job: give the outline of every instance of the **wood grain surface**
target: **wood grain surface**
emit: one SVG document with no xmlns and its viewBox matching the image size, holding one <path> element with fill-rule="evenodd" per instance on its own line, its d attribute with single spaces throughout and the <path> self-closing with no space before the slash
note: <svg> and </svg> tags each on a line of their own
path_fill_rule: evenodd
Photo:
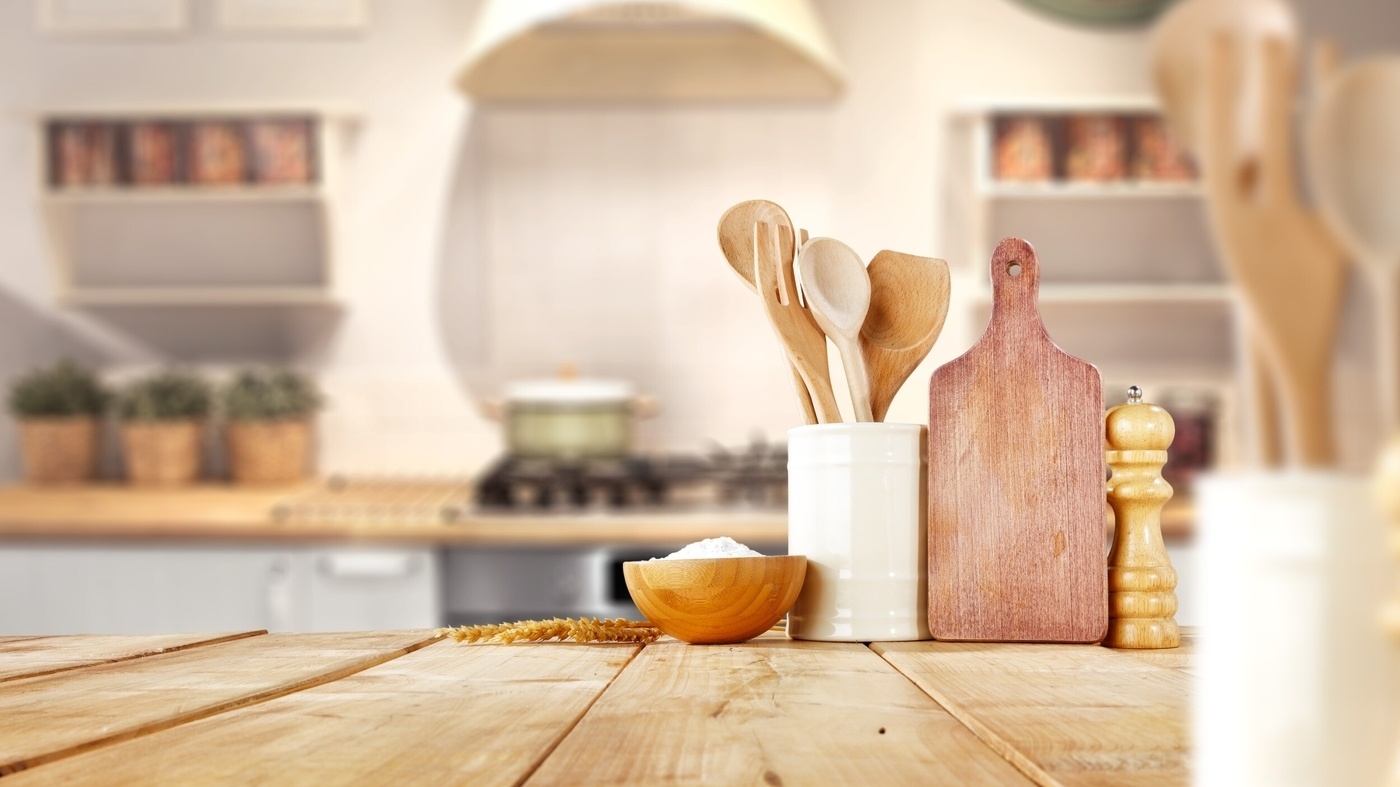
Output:
<svg viewBox="0 0 1400 787">
<path fill-rule="evenodd" d="M 35 783 L 153 785 L 180 784 L 439 784 L 514 785 L 530 774 L 641 647 L 634 644 L 612 644 L 582 647 L 563 643 L 469 646 L 444 641 L 334 682 L 83 754 L 16 775 L 14 785 Z"/>
<path fill-rule="evenodd" d="M 1105 502 L 1101 375 L 1094 366 L 1060 351 L 1045 331 L 1037 305 L 1040 265 L 1032 246 L 1024 240 L 1009 237 L 997 246 L 990 264 L 993 295 L 992 313 L 986 333 L 967 353 L 935 371 L 930 381 L 929 460 L 929 612 L 931 632 L 939 640 L 1097 642 L 1107 629 L 1107 593 L 1103 533 Z"/>
<path fill-rule="evenodd" d="M 416 649 L 437 638 L 429 631 L 294 635 L 267 635 L 0 683 L 0 776 L 105 745 L 119 742 L 342 678 Z"/>
<path fill-rule="evenodd" d="M 234 633 L 123 636 L 116 635 L 49 636 L 0 638 L 0 682 L 48 674 L 100 664 L 117 662 L 260 635 L 266 631 L 232 632 Z"/>
<path fill-rule="evenodd" d="M 875 643 L 870 646 L 1034 781 L 1044 787 L 1178 785 L 1190 784 L 1189 673 L 1150 664 L 1139 655 L 1096 646 L 923 643 Z"/>
<path fill-rule="evenodd" d="M 666 638 L 650 645 L 569 643 L 468 645 L 430 639 L 426 632 L 266 635 L 93 665 L 0 683 L 0 752 L 8 784 L 383 784 L 426 783 L 501 784 L 1026 784 L 1189 785 L 1186 725 L 1193 633 L 1187 630 L 1179 650 L 1116 652 L 1101 647 L 921 642 L 877 645 L 880 655 L 857 643 L 796 642 L 775 633 L 735 646 L 691 646 Z M 56 638 L 47 647 L 53 654 L 83 652 L 86 637 Z M 126 652 L 151 652 L 168 637 L 131 638 Z M 31 668 L 54 662 L 35 653 Z"/>
<path fill-rule="evenodd" d="M 741 646 L 691 646 L 668 640 L 645 647 L 528 783 L 532 785 L 589 783 L 619 785 L 692 784 L 1026 784 L 1025 779 L 923 693 L 862 644 L 799 642 L 767 636 Z"/>
</svg>

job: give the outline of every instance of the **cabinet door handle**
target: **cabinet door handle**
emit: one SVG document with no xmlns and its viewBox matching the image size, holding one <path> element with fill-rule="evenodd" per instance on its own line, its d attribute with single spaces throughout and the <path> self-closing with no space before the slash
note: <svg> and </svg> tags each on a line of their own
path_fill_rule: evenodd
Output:
<svg viewBox="0 0 1400 787">
<path fill-rule="evenodd" d="M 276 558 L 268 568 L 265 591 L 268 631 L 289 631 L 293 630 L 294 602 L 290 561 L 285 558 Z"/>
<path fill-rule="evenodd" d="M 405 578 L 418 572 L 421 562 L 421 555 L 400 553 L 335 553 L 322 556 L 318 562 L 319 569 L 322 575 L 334 579 L 394 579 Z"/>
</svg>

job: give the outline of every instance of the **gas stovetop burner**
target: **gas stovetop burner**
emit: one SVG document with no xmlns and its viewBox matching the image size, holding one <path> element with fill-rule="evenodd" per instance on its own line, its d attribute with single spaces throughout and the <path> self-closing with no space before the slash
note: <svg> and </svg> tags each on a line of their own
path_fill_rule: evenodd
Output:
<svg viewBox="0 0 1400 787">
<path fill-rule="evenodd" d="M 719 447 L 708 456 L 670 455 L 570 460 L 504 456 L 477 483 L 476 504 L 487 509 L 542 509 L 694 507 L 709 505 L 740 505 L 782 507 L 786 504 L 786 451 L 780 446 L 774 449 L 761 442 L 735 452 Z"/>
</svg>

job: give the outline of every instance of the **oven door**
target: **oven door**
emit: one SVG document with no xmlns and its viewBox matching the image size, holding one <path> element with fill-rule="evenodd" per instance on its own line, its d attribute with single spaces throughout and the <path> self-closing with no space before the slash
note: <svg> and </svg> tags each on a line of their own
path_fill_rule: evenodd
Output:
<svg viewBox="0 0 1400 787">
<path fill-rule="evenodd" d="M 585 617 L 642 619 L 626 588 L 622 568 L 624 562 L 665 556 L 683 547 L 683 543 L 658 542 L 654 544 L 564 548 L 452 548 L 447 550 L 443 566 L 444 612 L 448 626 L 474 625 L 556 617 Z M 786 554 L 786 543 L 750 545 L 767 555 Z"/>
</svg>

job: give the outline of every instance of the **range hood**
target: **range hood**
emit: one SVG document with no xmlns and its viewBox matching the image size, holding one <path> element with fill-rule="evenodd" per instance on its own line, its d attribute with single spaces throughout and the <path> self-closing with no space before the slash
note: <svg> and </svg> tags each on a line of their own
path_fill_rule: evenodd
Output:
<svg viewBox="0 0 1400 787">
<path fill-rule="evenodd" d="M 487 0 L 475 26 L 456 85 L 473 100 L 556 101 L 560 100 L 653 101 L 790 99 L 815 100 L 835 98 L 843 86 L 844 74 L 810 0 L 672 0 L 665 2 L 638 2 L 634 0 Z"/>
</svg>

